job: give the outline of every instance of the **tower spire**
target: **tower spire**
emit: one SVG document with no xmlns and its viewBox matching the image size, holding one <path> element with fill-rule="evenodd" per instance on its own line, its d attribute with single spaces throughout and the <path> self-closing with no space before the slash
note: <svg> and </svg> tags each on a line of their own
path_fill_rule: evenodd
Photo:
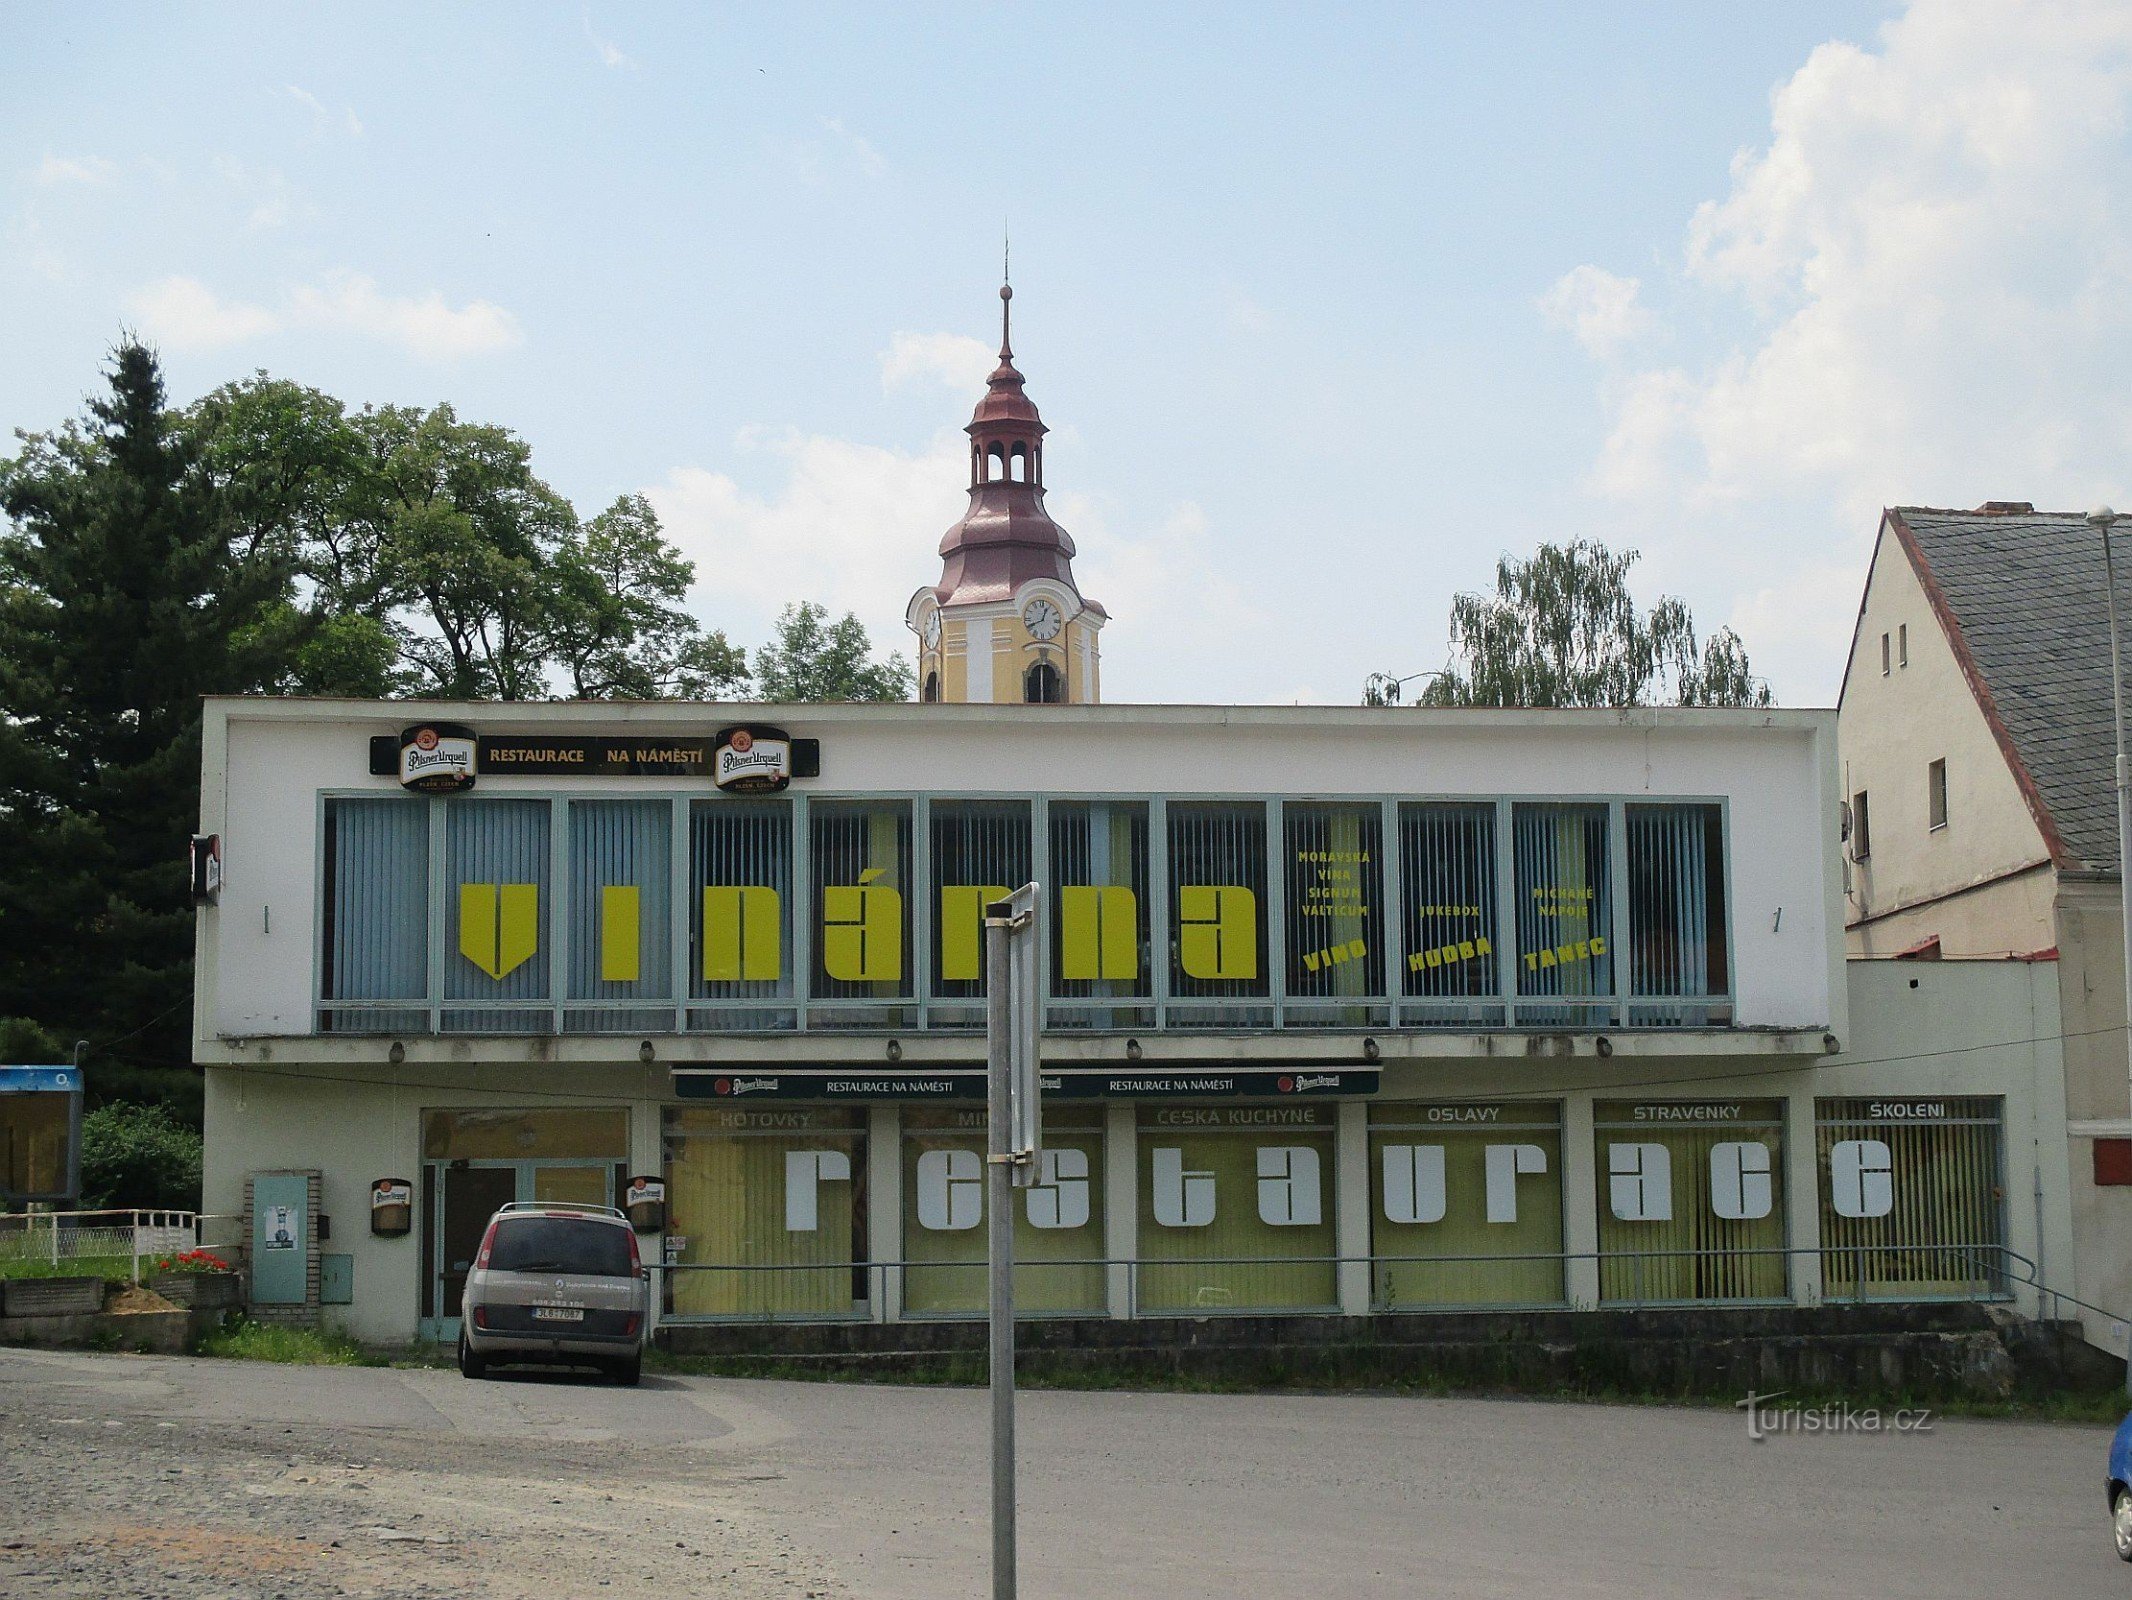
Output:
<svg viewBox="0 0 2132 1600">
<path fill-rule="evenodd" d="M 1011 236 L 1003 227 L 1003 280 L 1000 295 L 1002 302 L 1002 343 L 1000 354 L 1002 361 L 1011 360 Z"/>
</svg>

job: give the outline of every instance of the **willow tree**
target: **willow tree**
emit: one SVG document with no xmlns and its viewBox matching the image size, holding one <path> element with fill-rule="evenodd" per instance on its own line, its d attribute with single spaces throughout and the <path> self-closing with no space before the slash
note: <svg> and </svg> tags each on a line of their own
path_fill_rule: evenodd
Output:
<svg viewBox="0 0 2132 1600">
<path fill-rule="evenodd" d="M 1744 644 L 1728 627 L 1699 642 L 1689 606 L 1678 597 L 1664 596 L 1647 611 L 1637 604 L 1627 577 L 1639 554 L 1634 550 L 1612 551 L 1595 542 L 1574 541 L 1566 545 L 1543 544 L 1525 561 L 1505 556 L 1498 563 L 1494 593 L 1460 593 L 1452 602 L 1449 629 L 1453 666 L 1433 677 L 1417 700 L 1434 706 L 1621 707 L 1641 705 L 1764 706 L 1774 703 L 1768 684 L 1753 675 Z"/>
</svg>

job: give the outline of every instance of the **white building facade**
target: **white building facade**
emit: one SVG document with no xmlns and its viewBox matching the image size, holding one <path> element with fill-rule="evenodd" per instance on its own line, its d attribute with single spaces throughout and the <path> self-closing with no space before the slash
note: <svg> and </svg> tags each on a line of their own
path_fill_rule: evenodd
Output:
<svg viewBox="0 0 2132 1600">
<path fill-rule="evenodd" d="M 494 1207 L 514 1198 L 634 1203 L 662 1320 L 951 1318 L 983 1306 L 983 902 L 1027 880 L 1044 885 L 1045 1173 L 1018 1197 L 1019 1302 L 1029 1313 L 1104 1317 L 2018 1296 L 2017 1268 L 2062 1232 L 2063 1190 L 2025 1192 L 2036 1119 L 2064 1102 L 1990 1058 L 1931 1079 L 1859 1052 L 1830 1067 L 1848 1034 L 1834 714 L 1811 711 L 1436 712 L 1400 709 L 934 705 L 463 704 L 217 700 L 207 706 L 201 825 L 220 885 L 200 914 L 196 1053 L 207 1074 L 206 1210 L 245 1217 L 255 1300 L 381 1340 L 452 1336 L 465 1261 Z"/>
</svg>

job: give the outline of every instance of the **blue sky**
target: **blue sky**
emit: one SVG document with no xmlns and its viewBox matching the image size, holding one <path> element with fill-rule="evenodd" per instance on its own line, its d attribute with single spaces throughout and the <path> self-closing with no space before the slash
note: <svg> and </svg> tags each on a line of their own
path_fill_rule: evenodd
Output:
<svg viewBox="0 0 2132 1600">
<path fill-rule="evenodd" d="M 909 649 L 900 614 L 963 500 L 961 437 L 995 338 L 1000 230 L 1014 234 L 1017 355 L 1050 425 L 1052 508 L 1082 544 L 1081 585 L 1108 606 L 1107 698 L 1352 701 L 1366 672 L 1441 666 L 1450 595 L 1489 584 L 1497 555 L 1580 533 L 1642 548 L 1641 588 L 1686 595 L 1704 627 L 1733 623 L 1786 704 L 1832 698 L 1878 505 L 2126 497 L 2132 217 L 2126 128 L 2132 31 L 2123 7 L 1952 1 L 1914 6 L 1093 7 L 12 6 L 0 11 L 0 425 L 43 428 L 74 411 L 121 326 L 159 344 L 180 399 L 259 367 L 358 402 L 449 402 L 528 438 L 539 472 L 589 514 L 621 491 L 646 489 L 698 567 L 703 618 L 754 641 L 785 598 L 858 609 L 884 647 Z"/>
</svg>

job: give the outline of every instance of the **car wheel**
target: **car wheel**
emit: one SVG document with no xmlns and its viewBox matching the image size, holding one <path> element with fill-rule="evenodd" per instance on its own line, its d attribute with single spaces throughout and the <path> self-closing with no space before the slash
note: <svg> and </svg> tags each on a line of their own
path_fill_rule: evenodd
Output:
<svg viewBox="0 0 2132 1600">
<path fill-rule="evenodd" d="M 640 1382 L 642 1370 L 641 1351 L 624 1360 L 616 1363 L 610 1368 L 610 1374 L 616 1383 L 625 1386 L 636 1386 Z"/>
<path fill-rule="evenodd" d="M 2116 1552 L 2121 1560 L 2132 1562 L 2132 1489 L 2119 1487 L 2112 1498 L 2112 1530 Z"/>
<path fill-rule="evenodd" d="M 459 1337 L 457 1355 L 459 1370 L 464 1378 L 479 1379 L 486 1377 L 488 1360 L 473 1350 L 463 1330 Z"/>
</svg>

